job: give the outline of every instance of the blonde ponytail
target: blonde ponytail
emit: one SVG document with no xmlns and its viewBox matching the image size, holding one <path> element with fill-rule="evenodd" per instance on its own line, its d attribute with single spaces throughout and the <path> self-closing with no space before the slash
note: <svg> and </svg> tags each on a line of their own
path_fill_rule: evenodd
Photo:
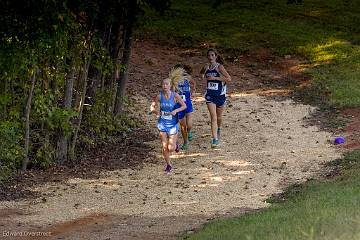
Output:
<svg viewBox="0 0 360 240">
<path fill-rule="evenodd" d="M 179 90 L 178 89 L 178 83 L 184 81 L 184 77 L 186 73 L 184 69 L 179 67 L 172 69 L 169 74 L 169 78 L 171 79 L 171 87 L 173 91 Z"/>
</svg>

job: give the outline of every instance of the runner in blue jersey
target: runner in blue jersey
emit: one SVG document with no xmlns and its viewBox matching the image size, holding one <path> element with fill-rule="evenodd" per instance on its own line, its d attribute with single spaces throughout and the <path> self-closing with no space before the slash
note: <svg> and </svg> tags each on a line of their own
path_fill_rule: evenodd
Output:
<svg viewBox="0 0 360 240">
<path fill-rule="evenodd" d="M 223 61 L 221 57 L 214 48 L 207 51 L 207 58 L 209 63 L 204 67 L 202 71 L 203 75 L 203 79 L 206 80 L 206 91 L 205 98 L 210 115 L 211 121 L 211 134 L 212 136 L 211 147 L 215 147 L 219 144 L 219 140 L 221 131 L 222 115 L 225 106 L 226 98 L 226 93 L 227 83 L 231 83 L 231 77 L 225 69 L 223 65 Z"/>
<path fill-rule="evenodd" d="M 196 82 L 191 78 L 192 68 L 188 65 L 178 64 L 174 66 L 174 69 L 180 68 L 184 70 L 183 71 L 182 76 L 177 83 L 172 83 L 176 86 L 172 86 L 182 98 L 184 101 L 187 107 L 184 111 L 179 112 L 178 117 L 179 115 L 180 126 L 183 139 L 184 143 L 181 147 L 181 150 L 188 151 L 188 141 L 192 141 L 193 137 L 192 128 L 193 122 L 192 118 L 193 108 L 191 97 L 195 93 L 196 87 Z"/>
<path fill-rule="evenodd" d="M 178 113 L 186 109 L 186 105 L 180 96 L 176 93 L 171 90 L 171 79 L 165 79 L 162 83 L 162 90 L 159 95 L 157 95 L 155 99 L 152 103 L 150 107 L 150 111 L 157 114 L 158 118 L 158 122 L 157 126 L 160 132 L 160 136 L 162 144 L 162 152 L 164 159 L 166 163 L 165 172 L 171 172 L 172 168 L 170 161 L 170 154 L 175 150 L 176 146 L 177 139 L 179 127 L 178 122 Z M 180 103 L 180 107 L 176 107 L 176 103 Z M 160 111 L 157 110 L 157 105 L 161 106 L 160 107 Z"/>
</svg>

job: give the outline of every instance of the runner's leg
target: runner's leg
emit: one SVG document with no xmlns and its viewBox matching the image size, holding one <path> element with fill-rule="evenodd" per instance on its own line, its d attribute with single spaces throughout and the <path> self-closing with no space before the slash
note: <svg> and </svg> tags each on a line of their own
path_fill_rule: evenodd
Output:
<svg viewBox="0 0 360 240">
<path fill-rule="evenodd" d="M 191 130 L 192 130 L 193 122 L 193 120 L 192 113 L 188 113 L 187 115 L 186 113 L 186 121 L 188 136 L 189 141 L 191 141 L 193 138 L 193 134 Z"/>
<path fill-rule="evenodd" d="M 160 136 L 162 147 L 162 151 L 163 157 L 165 161 L 166 164 L 169 165 L 170 165 L 170 156 L 169 158 L 170 154 L 168 148 L 169 141 L 168 140 L 168 136 L 166 132 L 160 132 Z"/>
<path fill-rule="evenodd" d="M 211 130 L 212 138 L 217 140 L 217 126 L 218 128 L 217 121 L 217 116 L 216 105 L 213 103 L 207 103 L 207 106 L 210 114 L 211 124 Z"/>
<path fill-rule="evenodd" d="M 219 140 L 221 131 L 222 119 L 222 115 L 225 107 L 223 106 L 221 107 L 216 107 L 217 123 L 217 137 Z"/>
</svg>

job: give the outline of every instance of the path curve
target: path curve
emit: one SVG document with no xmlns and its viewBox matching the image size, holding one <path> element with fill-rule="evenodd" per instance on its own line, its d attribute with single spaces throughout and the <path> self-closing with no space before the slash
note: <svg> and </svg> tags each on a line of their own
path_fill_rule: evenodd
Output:
<svg viewBox="0 0 360 240">
<path fill-rule="evenodd" d="M 270 206 L 265 200 L 273 194 L 279 193 L 288 186 L 295 183 L 300 183 L 317 176 L 324 171 L 324 163 L 338 158 L 342 155 L 330 143 L 332 135 L 306 123 L 306 119 L 316 109 L 307 105 L 296 104 L 291 100 L 278 100 L 253 94 L 239 93 L 232 93 L 224 113 L 224 123 L 220 147 L 216 149 L 210 149 L 210 124 L 207 110 L 203 98 L 199 96 L 194 101 L 194 138 L 188 152 L 176 154 L 172 158 L 174 169 L 171 174 L 164 174 L 158 138 L 149 143 L 155 147 L 158 164 L 147 164 L 140 170 L 123 170 L 106 172 L 98 179 L 70 179 L 63 183 L 49 183 L 37 186 L 35 190 L 41 192 L 45 198 L 15 202 L 0 202 L 0 231 L 32 231 L 51 232 L 51 239 L 142 239 L 146 238 L 161 239 L 173 239 L 177 234 L 191 230 L 212 219 L 224 216 L 233 215 Z M 154 116 L 147 115 L 149 99 L 135 94 L 133 98 L 137 103 L 139 116 L 145 116 L 149 128 L 156 132 Z"/>
</svg>

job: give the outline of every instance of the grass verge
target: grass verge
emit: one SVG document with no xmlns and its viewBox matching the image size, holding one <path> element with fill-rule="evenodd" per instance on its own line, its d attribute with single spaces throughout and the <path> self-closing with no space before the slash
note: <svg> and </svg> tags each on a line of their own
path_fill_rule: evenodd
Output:
<svg viewBox="0 0 360 240">
<path fill-rule="evenodd" d="M 286 4 L 287 0 L 261 0 L 255 1 L 233 0 L 224 0 L 216 9 L 212 7 L 214 0 L 174 0 L 172 8 L 164 17 L 149 11 L 143 25 L 140 29 L 141 35 L 161 41 L 176 43 L 186 47 L 196 47 L 201 48 L 216 47 L 226 54 L 235 56 L 248 52 L 265 49 L 280 56 L 291 55 L 300 56 L 308 61 L 301 69 L 312 78 L 311 91 L 305 90 L 311 103 L 326 102 L 324 109 L 360 107 L 360 24 L 360 2 L 355 0 L 331 0 L 325 1 L 319 0 L 305 1 L 301 4 Z M 286 198 L 285 203 L 273 198 L 273 206 L 266 210 L 223 221 L 214 222 L 205 226 L 200 232 L 182 238 L 189 239 L 290 239 L 334 239 L 345 240 L 360 239 L 360 190 L 359 186 L 360 174 L 360 151 L 358 150 L 346 155 L 343 159 L 336 162 L 340 174 L 330 179 L 310 182 L 290 189 L 282 196 Z M 330 125 L 340 124 L 336 121 Z"/>
<path fill-rule="evenodd" d="M 355 240 L 360 239 L 360 190 L 359 185 L 360 177 L 359 173 L 360 169 L 360 150 L 347 154 L 344 159 L 334 162 L 341 174 L 322 182 L 316 181 L 312 181 L 300 186 L 291 188 L 280 196 L 268 200 L 274 203 L 272 207 L 263 211 L 249 214 L 236 218 L 215 222 L 204 226 L 202 230 L 190 236 L 184 236 L 181 238 L 196 240 L 204 239 L 208 240 L 215 239 L 239 239 L 254 240 L 258 239 L 277 240 L 307 240 L 311 239 L 322 240 L 338 239 L 339 240 Z M 282 201 L 285 197 L 286 201 Z"/>
<path fill-rule="evenodd" d="M 315 101 L 318 94 L 326 94 L 331 105 L 337 107 L 355 107 L 360 106 L 360 57 L 360 24 L 359 1 L 351 0 L 346 1 L 336 0 L 321 1 L 323 0 L 304 1 L 300 4 L 286 4 L 287 0 L 276 0 L 272 1 L 266 0 L 251 1 L 235 0 L 225 0 L 216 8 L 212 8 L 214 0 L 173 0 L 172 9 L 162 17 L 149 10 L 138 33 L 144 37 L 151 37 L 160 41 L 176 43 L 186 47 L 199 47 L 203 48 L 214 47 L 221 49 L 224 54 L 237 55 L 250 51 L 261 49 L 266 49 L 279 55 L 296 55 L 307 59 L 308 63 L 303 68 L 306 73 L 312 76 L 317 93 L 313 95 Z"/>
</svg>

